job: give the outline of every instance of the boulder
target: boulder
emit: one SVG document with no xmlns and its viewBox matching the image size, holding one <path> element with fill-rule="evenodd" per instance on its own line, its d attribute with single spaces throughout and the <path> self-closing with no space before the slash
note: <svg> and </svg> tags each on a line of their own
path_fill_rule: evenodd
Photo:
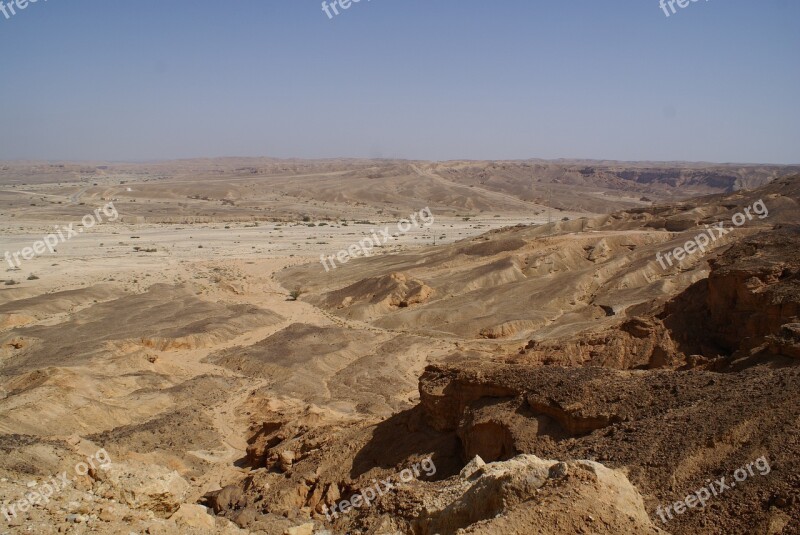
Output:
<svg viewBox="0 0 800 535">
<path fill-rule="evenodd" d="M 174 521 L 179 525 L 202 530 L 215 531 L 215 518 L 209 514 L 209 510 L 201 505 L 191 504 L 182 504 L 178 510 L 169 518 Z"/>
</svg>

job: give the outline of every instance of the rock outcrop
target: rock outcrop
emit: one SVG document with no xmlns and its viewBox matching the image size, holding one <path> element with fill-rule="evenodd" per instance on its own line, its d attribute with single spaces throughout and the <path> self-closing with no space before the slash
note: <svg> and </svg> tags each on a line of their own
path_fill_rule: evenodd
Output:
<svg viewBox="0 0 800 535">
<path fill-rule="evenodd" d="M 176 471 L 172 471 L 158 465 L 147 465 L 133 461 L 122 463 L 115 463 L 99 473 L 99 487 L 102 492 L 111 492 L 121 502 L 134 509 L 141 509 L 151 511 L 160 517 L 168 517 L 180 509 L 190 485 Z"/>
<path fill-rule="evenodd" d="M 481 467 L 466 477 L 458 476 L 436 485 L 435 491 L 426 495 L 420 516 L 414 523 L 413 532 L 422 535 L 439 535 L 463 534 L 482 535 L 531 533 L 532 526 L 538 526 L 537 533 L 548 534 L 578 533 L 590 527 L 592 533 L 627 533 L 650 534 L 665 533 L 652 524 L 645 509 L 642 498 L 624 474 L 592 461 L 561 462 L 541 459 L 532 455 L 520 455 L 507 461 L 491 463 Z"/>
</svg>

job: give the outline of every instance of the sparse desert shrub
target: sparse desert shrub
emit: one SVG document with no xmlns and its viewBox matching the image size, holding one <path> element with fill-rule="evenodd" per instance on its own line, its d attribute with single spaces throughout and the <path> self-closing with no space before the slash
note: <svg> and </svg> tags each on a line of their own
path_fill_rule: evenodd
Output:
<svg viewBox="0 0 800 535">
<path fill-rule="evenodd" d="M 290 300 L 293 301 L 297 301 L 297 300 L 301 295 L 305 293 L 305 292 L 300 286 L 296 286 L 293 290 L 290 291 L 289 296 Z"/>
<path fill-rule="evenodd" d="M 27 280 L 39 280 L 39 278 L 38 276 L 34 274 L 30 274 L 27 278 Z"/>
<path fill-rule="evenodd" d="M 302 217 L 302 221 L 305 222 L 309 222 L 311 221 L 311 217 L 307 215 L 305 215 Z"/>
<path fill-rule="evenodd" d="M 11 286 L 14 285 L 19 284 L 17 281 L 13 280 L 6 280 L 4 284 L 7 286 Z"/>
</svg>

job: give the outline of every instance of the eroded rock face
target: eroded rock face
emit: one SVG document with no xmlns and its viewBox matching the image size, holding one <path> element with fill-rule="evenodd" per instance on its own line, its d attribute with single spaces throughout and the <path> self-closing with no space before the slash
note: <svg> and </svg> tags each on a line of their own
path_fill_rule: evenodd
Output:
<svg viewBox="0 0 800 535">
<path fill-rule="evenodd" d="M 474 364 L 456 368 L 429 366 L 420 381 L 421 404 L 428 422 L 441 431 L 456 431 L 461 440 L 467 459 L 478 455 L 487 460 L 507 459 L 520 452 L 516 444 L 522 439 L 533 439 L 538 433 L 563 438 L 585 435 L 634 416 L 637 411 L 634 404 L 613 404 L 602 398 L 603 392 L 588 390 L 586 383 L 621 384 L 630 373 L 597 368 L 579 369 L 548 367 L 534 369 L 503 365 L 485 366 Z"/>
<path fill-rule="evenodd" d="M 796 229 L 784 229 L 754 237 L 734 246 L 712 265 L 712 271 L 708 280 L 708 305 L 711 327 L 720 344 L 732 352 L 750 350 L 764 343 L 767 336 L 780 336 L 783 326 L 800 320 L 800 236 Z"/>
<path fill-rule="evenodd" d="M 429 367 L 420 381 L 420 400 L 427 416 L 427 424 L 441 431 L 449 431 L 456 430 L 469 403 L 484 398 L 516 398 L 521 392 L 517 389 L 508 387 L 498 383 L 488 382 L 480 383 L 476 381 L 472 382 L 455 383 L 456 377 L 449 375 L 441 374 L 442 368 Z"/>
<path fill-rule="evenodd" d="M 269 461 L 268 456 L 270 449 L 283 441 L 287 439 L 287 433 L 282 433 L 281 430 L 285 424 L 281 421 L 270 421 L 262 423 L 261 427 L 248 439 L 247 458 L 248 466 L 257 467 L 268 466 Z"/>
<path fill-rule="evenodd" d="M 101 493 L 108 489 L 116 496 L 118 500 L 132 508 L 151 511 L 158 516 L 167 517 L 179 509 L 184 500 L 189 484 L 175 471 L 171 471 L 159 465 L 147 465 L 133 461 L 123 463 L 114 463 L 104 470 L 98 472 Z"/>
<path fill-rule="evenodd" d="M 698 281 L 670 300 L 623 320 L 617 325 L 595 332 L 586 332 L 568 339 L 531 341 L 519 352 L 527 362 L 535 361 L 543 364 L 588 365 L 622 369 L 670 368 L 675 369 L 701 367 L 723 370 L 733 360 L 748 357 L 767 348 L 772 355 L 796 358 L 800 350 L 788 325 L 796 324 L 800 319 L 800 233 L 796 227 L 785 227 L 746 238 L 709 263 L 711 270 L 708 278 Z"/>
<path fill-rule="evenodd" d="M 782 355 L 798 359 L 800 359 L 800 323 L 790 323 L 782 326 L 778 335 L 768 337 L 770 344 L 770 350 L 773 354 Z"/>
<path fill-rule="evenodd" d="M 482 456 L 490 460 L 503 460 L 511 458 L 517 453 L 510 427 L 502 421 L 491 418 L 486 421 L 474 422 L 459 429 L 458 435 L 462 442 L 465 458 Z"/>
<path fill-rule="evenodd" d="M 800 418 L 795 396 L 800 389 L 800 369 L 793 360 L 784 360 L 780 366 L 753 365 L 735 368 L 722 373 L 705 370 L 617 370 L 594 368 L 537 367 L 474 361 L 446 366 L 428 366 L 419 385 L 426 420 L 442 423 L 461 441 L 460 452 L 465 463 L 477 454 L 504 459 L 516 453 L 559 458 L 594 458 L 611 467 L 625 466 L 632 482 L 647 500 L 651 516 L 659 504 L 672 504 L 703 484 L 709 477 L 726 475 L 763 454 L 782 469 L 770 472 L 769 477 L 751 478 L 735 500 L 719 501 L 717 508 L 704 510 L 703 517 L 714 532 L 724 532 L 734 525 L 758 526 L 772 518 L 768 489 L 780 489 L 780 496 L 798 487 L 798 442 L 785 438 L 785 424 Z M 480 521 L 463 533 L 525 533 L 494 519 L 485 531 L 479 531 Z M 554 518 L 535 512 L 515 513 L 513 507 L 500 517 L 519 514 L 531 525 L 552 525 Z M 459 506 L 454 505 L 450 517 L 433 516 L 444 532 L 467 521 L 459 515 Z M 670 521 L 669 532 L 690 533 L 698 520 L 685 516 Z M 800 503 L 783 500 L 780 515 L 800 519 Z M 791 324 L 782 330 L 786 345 L 794 340 L 795 327 Z M 562 533 L 579 532 L 562 518 Z M 584 518 L 583 529 L 592 526 L 591 533 L 604 532 Z M 741 520 L 745 508 L 749 518 Z M 465 514 L 473 512 L 464 505 Z"/>
</svg>

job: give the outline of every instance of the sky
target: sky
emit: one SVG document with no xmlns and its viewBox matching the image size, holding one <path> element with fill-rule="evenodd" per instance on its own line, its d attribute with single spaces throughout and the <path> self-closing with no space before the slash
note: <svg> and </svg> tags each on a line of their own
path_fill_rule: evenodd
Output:
<svg viewBox="0 0 800 535">
<path fill-rule="evenodd" d="M 136 161 L 225 156 L 406 158 L 424 160 L 562 158 L 800 164 L 800 3 L 796 0 L 699 0 L 666 16 L 656 0 L 362 0 L 329 19 L 318 0 L 39 0 L 7 18 L 0 13 L 0 159 Z"/>
</svg>

